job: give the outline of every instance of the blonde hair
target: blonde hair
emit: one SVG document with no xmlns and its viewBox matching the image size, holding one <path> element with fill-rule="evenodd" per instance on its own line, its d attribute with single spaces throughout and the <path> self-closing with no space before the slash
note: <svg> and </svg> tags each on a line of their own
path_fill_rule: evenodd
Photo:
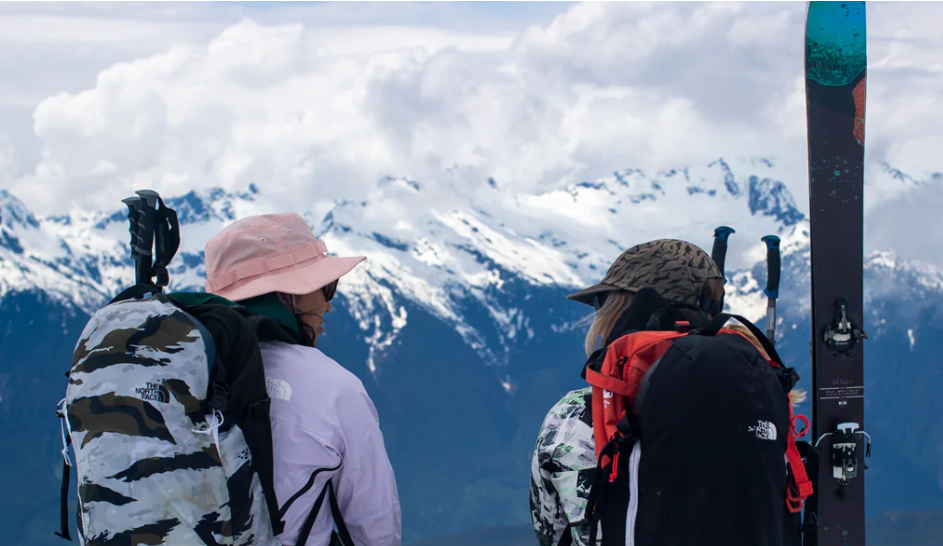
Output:
<svg viewBox="0 0 943 546">
<path fill-rule="evenodd" d="M 604 343 L 618 319 L 631 303 L 633 294 L 626 291 L 621 290 L 608 293 L 604 303 L 599 310 L 589 315 L 577 323 L 578 327 L 589 324 L 589 329 L 585 338 L 584 345 L 586 355 L 590 356 L 597 348 L 597 342 L 601 336 Z"/>
</svg>

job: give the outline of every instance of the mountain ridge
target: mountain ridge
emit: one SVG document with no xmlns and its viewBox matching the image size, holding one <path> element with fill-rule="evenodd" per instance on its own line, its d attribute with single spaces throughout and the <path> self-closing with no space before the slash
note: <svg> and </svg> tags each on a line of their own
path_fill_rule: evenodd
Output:
<svg viewBox="0 0 943 546">
<path fill-rule="evenodd" d="M 297 209 L 333 253 L 368 256 L 368 260 L 343 280 L 319 348 L 360 378 L 375 404 L 400 489 L 405 542 L 481 527 L 527 523 L 527 484 L 534 439 L 548 408 L 567 392 L 586 385 L 579 374 L 585 359 L 580 322 L 592 309 L 564 299 L 571 290 L 599 281 L 610 261 L 631 244 L 658 237 L 683 237 L 709 250 L 714 226 L 735 226 L 728 258 L 727 304 L 763 326 L 766 265 L 761 235 L 774 232 L 782 237 L 783 270 L 777 329 L 777 352 L 801 374 L 800 387 L 809 390 L 809 236 L 807 220 L 789 224 L 791 195 L 766 180 L 783 182 L 772 160 L 741 163 L 724 162 L 649 175 L 638 171 L 533 194 L 521 193 L 496 180 L 448 186 L 450 195 L 440 199 L 441 188 L 406 178 L 385 177 L 364 199 L 308 203 Z M 74 341 L 92 311 L 133 280 L 126 215 L 120 204 L 112 210 L 33 218 L 38 229 L 18 205 L 0 209 L 0 229 L 20 242 L 0 249 L 0 438 L 17 448 L 0 453 L 0 467 L 23 470 L 0 475 L 2 490 L 37 492 L 27 498 L 0 498 L 0 510 L 13 521 L 12 541 L 25 546 L 48 546 L 56 540 L 48 529 L 57 522 L 61 439 L 51 409 L 60 400 Z M 874 437 L 874 457 L 868 464 L 869 511 L 943 509 L 943 433 L 935 417 L 943 413 L 943 399 L 935 394 L 943 372 L 936 363 L 943 348 L 943 277 L 937 267 L 899 259 L 892 251 L 872 251 L 866 257 L 866 428 Z M 258 187 L 239 192 L 208 190 L 164 198 L 181 213 L 182 246 L 171 266 L 172 289 L 202 289 L 204 242 L 234 218 L 270 212 L 266 196 Z M 808 401 L 796 410 L 808 414 Z"/>
<path fill-rule="evenodd" d="M 394 304 L 394 292 L 417 302 L 448 323 L 486 360 L 506 366 L 513 336 L 527 332 L 527 318 L 500 301 L 501 284 L 514 277 L 535 285 L 554 285 L 572 289 L 599 281 L 610 261 L 624 249 L 647 238 L 676 237 L 691 240 L 709 252 L 714 225 L 739 223 L 738 233 L 776 233 L 783 237 L 784 264 L 792 253 L 808 253 L 808 222 L 769 158 L 756 158 L 736 163 L 720 158 L 704 166 L 666 169 L 650 175 L 638 169 L 623 169 L 592 182 L 578 182 L 535 194 L 519 194 L 490 179 L 467 185 L 464 192 L 452 196 L 450 206 L 439 209 L 438 194 L 417 180 L 384 176 L 364 200 L 317 204 L 325 213 L 301 209 L 303 216 L 333 252 L 367 256 L 368 261 L 344 279 L 344 291 L 373 348 L 367 364 L 375 372 L 377 357 L 393 342 L 408 318 L 403 307 Z M 0 252 L 8 254 L 0 265 L 0 297 L 11 291 L 37 289 L 89 313 L 134 279 L 127 249 L 127 211 L 120 209 L 37 218 L 10 192 L 0 193 Z M 252 184 L 243 192 L 230 192 L 217 188 L 164 197 L 166 204 L 179 212 L 183 243 L 171 267 L 172 290 L 201 290 L 205 274 L 202 245 L 225 224 L 245 215 L 266 213 L 258 185 Z M 727 301 L 748 318 L 760 320 L 765 303 L 760 294 L 765 275 L 759 242 L 743 242 L 739 234 L 732 237 Z M 469 295 L 480 301 L 499 330 L 515 325 L 491 347 L 481 330 L 463 322 L 457 301 Z M 887 172 L 902 180 L 908 177 L 888 167 Z M 943 279 L 937 270 L 928 269 L 926 276 Z M 737 255 L 748 257 L 737 268 Z M 784 284 L 791 275 L 784 269 Z"/>
</svg>

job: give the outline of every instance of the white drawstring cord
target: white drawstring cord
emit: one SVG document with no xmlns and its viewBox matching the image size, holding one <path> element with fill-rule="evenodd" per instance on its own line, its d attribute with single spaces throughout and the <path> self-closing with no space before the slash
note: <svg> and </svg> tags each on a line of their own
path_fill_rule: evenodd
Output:
<svg viewBox="0 0 943 546">
<path fill-rule="evenodd" d="M 218 410 L 215 408 L 209 424 L 203 428 L 195 428 L 191 431 L 198 434 L 212 434 L 213 442 L 217 449 L 218 453 L 220 449 L 219 444 L 218 429 L 224 422 L 224 415 Z"/>
<path fill-rule="evenodd" d="M 68 417 L 65 412 L 65 406 L 66 400 L 64 397 L 57 405 L 57 414 L 61 417 L 60 428 L 63 448 L 61 452 L 66 466 L 72 467 L 72 464 L 68 453 L 67 433 L 67 429 L 68 424 L 67 421 Z M 68 434 L 71 435 L 71 430 Z"/>
</svg>

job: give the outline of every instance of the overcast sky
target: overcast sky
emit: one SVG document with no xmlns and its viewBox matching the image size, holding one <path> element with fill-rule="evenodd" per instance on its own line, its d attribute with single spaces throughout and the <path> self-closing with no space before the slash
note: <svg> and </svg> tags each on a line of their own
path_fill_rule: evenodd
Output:
<svg viewBox="0 0 943 546">
<path fill-rule="evenodd" d="M 537 191 L 569 182 L 596 179 L 624 167 L 659 168 L 705 163 L 725 155 L 775 157 L 801 202 L 806 164 L 803 70 L 804 3 L 392 3 L 0 4 L 0 181 L 40 214 L 65 212 L 70 208 L 110 208 L 136 188 L 151 187 L 169 195 L 195 187 L 218 186 L 239 191 L 254 181 L 291 208 L 322 198 L 357 198 L 382 175 L 415 177 L 428 186 L 454 166 L 526 191 Z M 943 86 L 943 4 L 885 2 L 869 4 L 869 57 L 867 155 L 871 168 L 885 161 L 923 181 L 942 169 L 943 113 L 939 100 Z M 933 242 L 943 242 L 943 222 L 916 222 L 910 207 L 936 211 L 943 201 L 937 187 L 904 191 L 906 184 L 875 175 L 866 203 L 895 202 L 902 206 L 874 211 L 872 225 L 890 244 L 900 237 L 902 225 L 919 229 Z"/>
</svg>

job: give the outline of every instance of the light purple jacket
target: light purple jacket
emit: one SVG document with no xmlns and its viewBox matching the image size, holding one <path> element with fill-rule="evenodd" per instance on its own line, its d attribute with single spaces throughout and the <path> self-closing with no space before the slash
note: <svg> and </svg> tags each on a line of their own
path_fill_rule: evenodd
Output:
<svg viewBox="0 0 943 546">
<path fill-rule="evenodd" d="M 359 379 L 317 349 L 277 342 L 265 342 L 261 346 L 269 396 L 272 400 L 271 411 L 276 496 L 281 507 L 307 483 L 316 469 L 340 467 L 336 471 L 324 470 L 317 475 L 313 486 L 293 503 L 285 516 L 285 531 L 277 537 L 283 546 L 296 546 L 300 530 L 328 479 L 332 480 L 340 511 L 356 546 L 401 546 L 401 514 L 394 474 L 387 456 L 376 410 Z M 307 546 L 327 546 L 333 529 L 333 521 L 329 503 L 326 497 L 307 542 Z"/>
</svg>

